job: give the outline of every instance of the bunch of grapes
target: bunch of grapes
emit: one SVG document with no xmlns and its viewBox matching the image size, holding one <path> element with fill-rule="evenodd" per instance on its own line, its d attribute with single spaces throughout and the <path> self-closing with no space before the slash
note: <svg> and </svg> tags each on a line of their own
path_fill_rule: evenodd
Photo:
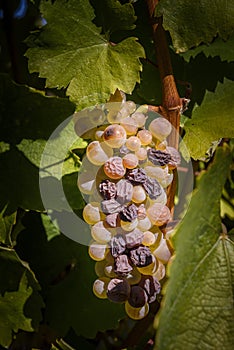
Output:
<svg viewBox="0 0 234 350">
<path fill-rule="evenodd" d="M 165 275 L 165 265 L 172 256 L 166 239 L 161 230 L 171 219 L 170 211 L 166 204 L 167 200 L 166 190 L 174 178 L 172 169 L 176 168 L 180 162 L 180 156 L 177 150 L 167 145 L 167 138 L 172 129 L 171 124 L 161 116 L 151 121 L 146 130 L 147 112 L 146 106 L 140 106 L 137 110 L 135 103 L 131 101 L 124 101 L 120 103 L 105 104 L 103 109 L 99 111 L 107 120 L 105 125 L 93 131 L 94 141 L 90 142 L 86 151 L 86 158 L 83 163 L 84 171 L 78 176 L 78 186 L 81 192 L 87 196 L 87 204 L 83 211 L 83 218 L 91 227 L 92 242 L 89 247 L 89 256 L 96 261 L 95 270 L 98 277 L 93 284 L 93 292 L 100 299 L 108 298 L 111 302 L 124 303 L 127 315 L 132 318 L 138 320 L 146 316 L 149 310 L 149 304 L 155 301 L 161 289 L 160 281 Z"/>
</svg>

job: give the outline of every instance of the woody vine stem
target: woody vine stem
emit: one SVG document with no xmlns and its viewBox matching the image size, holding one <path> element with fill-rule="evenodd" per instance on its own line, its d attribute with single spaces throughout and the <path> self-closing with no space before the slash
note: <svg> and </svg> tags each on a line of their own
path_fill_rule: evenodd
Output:
<svg viewBox="0 0 234 350">
<path fill-rule="evenodd" d="M 156 18 L 155 15 L 155 9 L 158 3 L 158 0 L 146 0 L 149 13 L 149 16 L 152 27 L 155 50 L 160 76 L 162 87 L 162 104 L 159 106 L 149 106 L 149 109 L 158 112 L 172 124 L 173 128 L 172 132 L 169 137 L 168 140 L 169 145 L 177 149 L 178 149 L 179 139 L 180 116 L 183 105 L 183 99 L 181 99 L 178 93 L 173 73 L 167 40 L 165 31 L 162 25 L 163 21 L 162 17 Z M 174 200 L 176 189 L 176 170 L 174 170 L 174 178 L 172 183 L 168 189 L 168 200 L 167 204 L 171 211 L 172 215 L 174 211 Z"/>
</svg>

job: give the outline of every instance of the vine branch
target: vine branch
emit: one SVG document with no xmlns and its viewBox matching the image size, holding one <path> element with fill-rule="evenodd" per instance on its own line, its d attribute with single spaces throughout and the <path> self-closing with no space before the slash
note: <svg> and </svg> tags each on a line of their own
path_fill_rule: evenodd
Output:
<svg viewBox="0 0 234 350">
<path fill-rule="evenodd" d="M 149 16 L 152 27 L 155 50 L 160 76 L 162 87 L 162 104 L 159 106 L 149 106 L 149 109 L 158 112 L 170 122 L 173 126 L 172 131 L 168 138 L 168 144 L 178 150 L 179 140 L 180 116 L 184 101 L 179 96 L 175 82 L 169 51 L 165 30 L 162 25 L 163 21 L 162 17 L 155 18 L 155 8 L 158 4 L 158 0 L 146 0 L 149 13 Z M 174 179 L 168 190 L 168 200 L 167 204 L 173 215 L 174 209 L 174 200 L 176 189 L 176 170 L 174 170 Z"/>
</svg>

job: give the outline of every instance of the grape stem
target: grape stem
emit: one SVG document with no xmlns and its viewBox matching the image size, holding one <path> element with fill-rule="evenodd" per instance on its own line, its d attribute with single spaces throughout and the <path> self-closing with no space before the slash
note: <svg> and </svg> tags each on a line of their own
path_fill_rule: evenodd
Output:
<svg viewBox="0 0 234 350">
<path fill-rule="evenodd" d="M 179 140 L 180 116 L 185 103 L 184 99 L 179 97 L 174 77 L 165 30 L 162 25 L 163 21 L 162 17 L 155 18 L 155 9 L 158 3 L 158 0 L 146 0 L 149 13 L 149 16 L 152 28 L 155 47 L 155 51 L 159 70 L 162 87 L 162 102 L 160 106 L 149 106 L 149 109 L 159 113 L 167 119 L 172 125 L 173 129 L 168 138 L 168 144 L 178 150 Z M 168 189 L 168 199 L 167 204 L 173 217 L 174 209 L 174 199 L 176 191 L 176 170 L 173 170 L 174 179 Z"/>
</svg>

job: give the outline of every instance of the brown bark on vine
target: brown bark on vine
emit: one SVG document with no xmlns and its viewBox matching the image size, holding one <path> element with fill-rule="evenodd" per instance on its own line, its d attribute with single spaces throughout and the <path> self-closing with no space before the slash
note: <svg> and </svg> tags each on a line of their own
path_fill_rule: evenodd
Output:
<svg viewBox="0 0 234 350">
<path fill-rule="evenodd" d="M 163 17 L 155 18 L 155 8 L 158 4 L 158 0 L 146 0 L 146 2 L 148 7 L 150 22 L 152 26 L 153 36 L 157 61 L 162 87 L 162 102 L 160 106 L 149 106 L 149 109 L 158 112 L 172 124 L 173 129 L 168 138 L 168 144 L 178 150 L 179 140 L 180 116 L 183 105 L 183 101 L 179 96 L 175 82 L 169 51 L 166 34 L 162 24 L 163 22 Z M 168 189 L 168 200 L 167 204 L 171 211 L 172 215 L 174 211 L 174 199 L 176 191 L 176 170 L 173 171 L 174 178 L 172 183 Z"/>
</svg>

